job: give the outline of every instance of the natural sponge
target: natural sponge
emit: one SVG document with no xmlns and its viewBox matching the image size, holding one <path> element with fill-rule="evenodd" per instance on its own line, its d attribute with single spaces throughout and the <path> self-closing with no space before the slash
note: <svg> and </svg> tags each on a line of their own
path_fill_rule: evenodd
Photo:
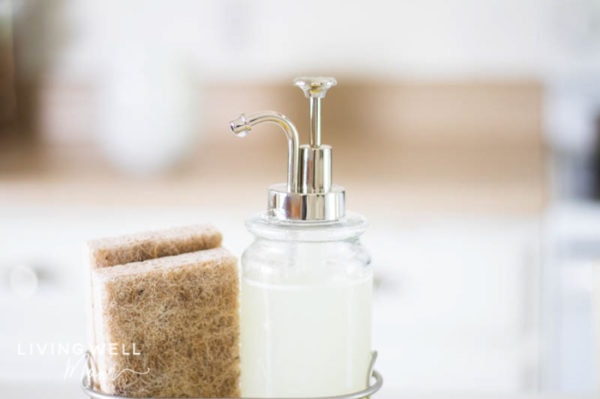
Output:
<svg viewBox="0 0 600 399">
<path fill-rule="evenodd" d="M 215 228 L 204 226 L 191 226 L 182 228 L 94 241 L 88 243 L 92 268 L 92 326 L 93 356 L 97 373 L 93 376 L 96 389 L 104 393 L 134 397 L 239 397 L 239 353 L 238 278 L 237 261 L 226 249 L 219 247 L 222 237 Z"/>
<path fill-rule="evenodd" d="M 92 267 L 106 267 L 176 255 L 219 247 L 222 240 L 222 235 L 216 228 L 210 225 L 191 225 L 182 227 L 154 231 L 144 232 L 121 236 L 95 240 L 87 242 Z"/>
</svg>

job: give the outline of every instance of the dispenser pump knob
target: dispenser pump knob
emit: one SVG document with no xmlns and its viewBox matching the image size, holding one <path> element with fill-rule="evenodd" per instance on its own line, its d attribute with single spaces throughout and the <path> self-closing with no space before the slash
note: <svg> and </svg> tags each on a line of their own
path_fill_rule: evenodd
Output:
<svg viewBox="0 0 600 399">
<path fill-rule="evenodd" d="M 324 98 L 328 89 L 338 84 L 337 83 L 336 79 L 332 77 L 300 77 L 295 79 L 294 80 L 294 84 L 298 87 L 302 89 L 304 93 L 307 98 Z"/>
</svg>

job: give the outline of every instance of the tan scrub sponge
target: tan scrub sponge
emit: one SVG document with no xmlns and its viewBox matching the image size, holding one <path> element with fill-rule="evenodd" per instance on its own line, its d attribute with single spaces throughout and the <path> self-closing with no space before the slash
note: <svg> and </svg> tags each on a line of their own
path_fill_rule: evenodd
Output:
<svg viewBox="0 0 600 399">
<path fill-rule="evenodd" d="M 210 225 L 193 225 L 189 226 L 139 233 L 116 237 L 95 240 L 87 242 L 92 267 L 106 267 L 176 255 L 219 247 L 222 240 L 222 235 L 216 228 Z"/>
<path fill-rule="evenodd" d="M 88 242 L 89 253 L 92 264 L 92 351 L 96 372 L 93 376 L 96 389 L 104 393 L 135 397 L 239 397 L 239 349 L 238 278 L 237 259 L 221 246 L 221 235 L 215 228 L 204 226 L 191 226 L 182 228 Z"/>
</svg>

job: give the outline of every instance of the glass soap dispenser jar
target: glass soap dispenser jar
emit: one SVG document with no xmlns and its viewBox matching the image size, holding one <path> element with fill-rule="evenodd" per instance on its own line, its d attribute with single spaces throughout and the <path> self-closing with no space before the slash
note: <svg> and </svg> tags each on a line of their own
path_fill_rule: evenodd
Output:
<svg viewBox="0 0 600 399">
<path fill-rule="evenodd" d="M 247 227 L 256 238 L 242 257 L 240 311 L 241 335 L 240 339 L 241 391 L 243 397 L 316 397 L 342 395 L 367 388 L 371 362 L 371 316 L 372 274 L 369 255 L 358 239 L 367 227 L 363 217 L 345 212 L 345 189 L 331 183 L 332 147 L 321 143 L 321 102 L 329 88 L 337 84 L 334 78 L 296 78 L 295 83 L 310 100 L 310 145 L 300 145 L 296 126 L 283 115 L 270 111 L 247 116 L 243 115 L 230 123 L 230 129 L 238 136 L 245 136 L 257 124 L 268 122 L 278 125 L 287 136 L 288 152 L 287 183 L 270 186 L 268 193 L 268 211 L 247 220 Z"/>
</svg>

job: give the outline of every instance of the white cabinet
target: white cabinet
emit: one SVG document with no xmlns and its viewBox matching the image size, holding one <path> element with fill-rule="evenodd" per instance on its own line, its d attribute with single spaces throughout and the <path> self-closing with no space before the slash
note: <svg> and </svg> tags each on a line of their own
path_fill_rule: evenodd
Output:
<svg viewBox="0 0 600 399">
<path fill-rule="evenodd" d="M 538 364 L 537 351 L 538 280 L 540 235 L 536 218 L 462 217 L 449 215 L 407 216 L 382 216 L 368 214 L 371 224 L 363 240 L 371 252 L 376 278 L 374 313 L 374 346 L 379 352 L 377 367 L 385 376 L 384 396 L 392 397 L 397 392 L 499 391 L 516 392 L 535 388 Z M 112 234 L 191 223 L 214 222 L 224 233 L 226 246 L 239 256 L 251 239 L 243 224 L 246 215 L 233 213 L 229 210 L 207 212 L 191 208 L 94 208 L 0 207 L 0 359 L 0 381 L 62 380 L 68 365 L 72 365 L 80 359 L 76 354 L 42 354 L 38 345 L 86 345 L 86 266 L 83 259 L 82 243 L 85 239 Z M 10 287 L 10 274 L 24 271 L 25 283 L 30 270 L 36 274 L 39 284 L 31 295 L 19 296 L 19 285 Z M 73 382 L 79 378 L 78 369 L 68 380 Z"/>
<path fill-rule="evenodd" d="M 600 391 L 600 207 L 597 203 L 580 201 L 558 203 L 549 210 L 545 221 L 543 285 L 543 300 L 545 305 L 542 314 L 542 337 L 543 351 L 542 386 L 545 390 L 572 394 L 596 392 Z"/>
<path fill-rule="evenodd" d="M 379 368 L 386 374 L 386 389 L 397 391 L 424 392 L 474 391 L 479 392 L 510 392 L 531 391 L 537 387 L 538 367 L 538 276 L 540 257 L 540 223 L 536 218 L 524 219 L 457 217 L 438 215 L 427 218 L 387 220 L 372 225 L 366 244 L 372 249 L 375 273 L 380 286 L 376 296 L 374 325 L 375 343 L 380 352 Z"/>
</svg>

